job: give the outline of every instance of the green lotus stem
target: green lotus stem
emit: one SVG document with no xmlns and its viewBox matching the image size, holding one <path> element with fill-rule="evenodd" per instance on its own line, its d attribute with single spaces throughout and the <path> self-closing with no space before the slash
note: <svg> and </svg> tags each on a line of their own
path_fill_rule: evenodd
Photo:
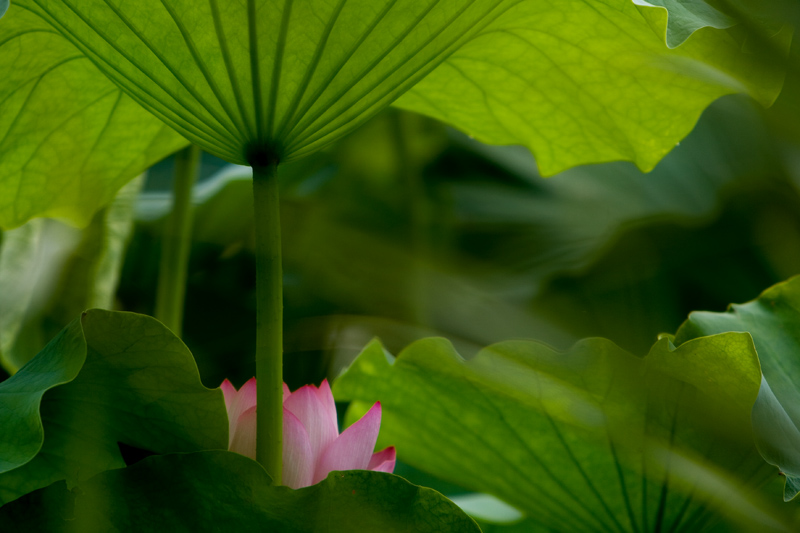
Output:
<svg viewBox="0 0 800 533">
<path fill-rule="evenodd" d="M 256 460 L 267 470 L 275 485 L 280 485 L 282 480 L 283 381 L 282 376 L 282 314 L 283 310 L 282 293 L 281 241 L 279 203 L 276 162 L 266 165 L 253 167 L 254 208 L 255 216 L 256 254 L 257 331 L 256 346 L 257 414 Z"/>
<path fill-rule="evenodd" d="M 163 235 L 155 310 L 155 317 L 159 320 L 177 335 L 181 337 L 185 298 L 187 271 L 192 239 L 192 189 L 197 177 L 201 151 L 197 146 L 192 145 L 176 153 L 173 189 L 173 203 L 172 210 L 167 219 Z"/>
</svg>

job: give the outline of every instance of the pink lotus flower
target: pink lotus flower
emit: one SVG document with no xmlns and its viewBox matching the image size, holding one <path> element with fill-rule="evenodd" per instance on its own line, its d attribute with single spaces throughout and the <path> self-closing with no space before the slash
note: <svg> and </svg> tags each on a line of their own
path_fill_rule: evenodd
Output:
<svg viewBox="0 0 800 533">
<path fill-rule="evenodd" d="M 393 446 L 373 454 L 380 427 L 381 407 L 379 401 L 359 420 L 339 434 L 335 404 L 328 381 L 324 380 L 320 386 L 307 385 L 291 393 L 285 382 L 283 386 L 283 484 L 295 489 L 318 483 L 334 470 L 369 470 L 393 473 L 397 454 Z M 238 390 L 227 379 L 221 384 L 229 418 L 229 450 L 256 459 L 256 381 L 253 377 Z"/>
</svg>

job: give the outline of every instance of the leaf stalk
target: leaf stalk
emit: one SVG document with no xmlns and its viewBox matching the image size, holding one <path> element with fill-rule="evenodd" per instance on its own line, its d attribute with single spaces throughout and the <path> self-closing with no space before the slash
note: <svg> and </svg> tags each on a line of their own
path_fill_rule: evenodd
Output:
<svg viewBox="0 0 800 533">
<path fill-rule="evenodd" d="M 282 336 L 282 317 L 283 309 L 280 218 L 277 172 L 277 161 L 268 164 L 253 166 L 253 179 L 256 249 L 257 334 L 256 339 L 257 425 L 256 457 L 271 477 L 275 485 L 280 485 L 282 476 L 283 383 L 282 370 L 283 357 Z"/>
</svg>

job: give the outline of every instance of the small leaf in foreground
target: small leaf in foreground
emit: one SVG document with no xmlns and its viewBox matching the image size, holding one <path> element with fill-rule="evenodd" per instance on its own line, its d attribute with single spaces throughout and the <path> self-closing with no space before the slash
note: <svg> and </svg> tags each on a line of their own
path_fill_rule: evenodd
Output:
<svg viewBox="0 0 800 533">
<path fill-rule="evenodd" d="M 269 477 L 260 465 L 238 454 L 220 451 L 154 456 L 127 468 L 99 474 L 70 492 L 62 481 L 36 492 L 0 509 L 0 522 L 33 531 L 46 527 L 53 532 L 86 530 L 91 526 L 103 531 L 159 531 L 190 532 L 214 530 L 235 531 L 274 531 L 284 533 L 341 533 L 364 532 L 407 533 L 480 533 L 478 526 L 454 504 L 433 490 L 413 485 L 401 478 L 387 473 L 364 471 L 333 472 L 319 484 L 298 490 L 271 485 Z"/>
</svg>

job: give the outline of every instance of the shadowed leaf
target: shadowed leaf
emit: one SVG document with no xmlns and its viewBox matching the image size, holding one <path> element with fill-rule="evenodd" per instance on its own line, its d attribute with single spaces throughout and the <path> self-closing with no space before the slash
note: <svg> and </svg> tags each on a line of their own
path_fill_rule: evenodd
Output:
<svg viewBox="0 0 800 533">
<path fill-rule="evenodd" d="M 271 486 L 269 477 L 260 465 L 240 455 L 228 452 L 203 452 L 150 457 L 131 467 L 101 474 L 83 483 L 72 492 L 61 482 L 27 496 L 0 509 L 0 522 L 36 530 L 44 528 L 53 532 L 85 530 L 92 527 L 99 531 L 163 531 L 189 532 L 215 530 L 236 531 L 279 531 L 283 533 L 310 533 L 323 531 L 331 533 L 371 532 L 412 533 L 423 531 L 442 533 L 480 533 L 478 526 L 454 504 L 433 490 L 415 486 L 394 475 L 368 471 L 333 472 L 319 484 L 298 490 L 282 486 Z"/>
<path fill-rule="evenodd" d="M 100 472 L 125 466 L 117 442 L 158 453 L 227 448 L 227 418 L 221 391 L 203 388 L 192 355 L 179 339 L 156 320 L 142 315 L 98 310 L 91 310 L 68 326 L 33 359 L 13 376 L 0 384 L 0 496 L 3 503 L 59 480 L 66 480 L 71 486 Z"/>
</svg>

